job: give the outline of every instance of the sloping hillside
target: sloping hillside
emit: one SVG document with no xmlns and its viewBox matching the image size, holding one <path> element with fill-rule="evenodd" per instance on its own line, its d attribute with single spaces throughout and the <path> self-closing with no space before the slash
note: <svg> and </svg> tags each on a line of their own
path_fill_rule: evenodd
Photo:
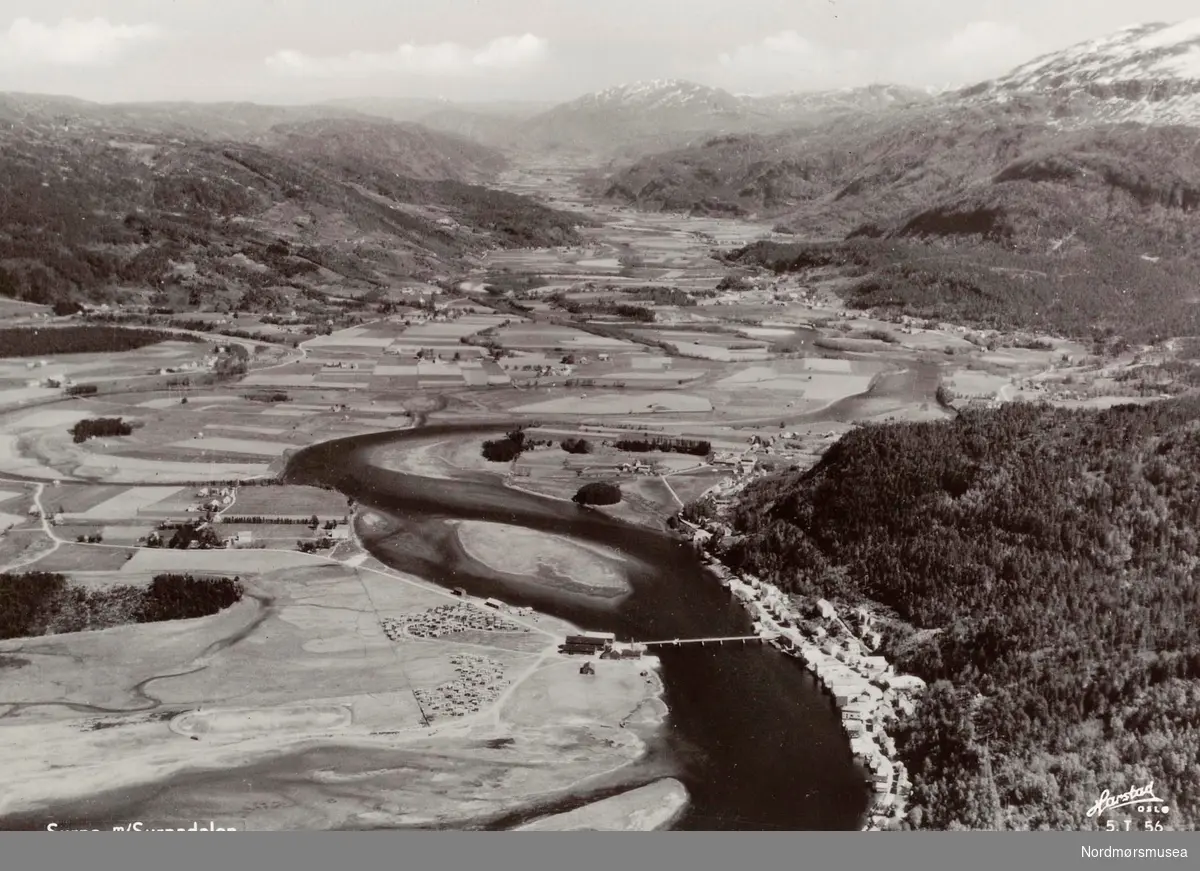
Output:
<svg viewBox="0 0 1200 871">
<path fill-rule="evenodd" d="M 325 121 L 277 130 L 268 137 L 277 147 L 128 130 L 123 115 L 115 130 L 92 122 L 80 128 L 28 113 L 0 134 L 0 257 L 0 293 L 41 302 L 141 288 L 182 288 L 191 296 L 278 285 L 315 289 L 387 286 L 397 278 L 438 276 L 453 273 L 461 256 L 495 246 L 554 244 L 570 240 L 581 218 L 556 212 L 525 198 L 464 183 L 456 178 L 496 166 L 500 159 L 493 152 L 459 140 L 384 123 Z M 412 160 L 414 177 L 399 174 Z"/>
<path fill-rule="evenodd" d="M 1102 127 L 1057 134 L 1030 124 L 989 131 L 978 128 L 961 138 L 931 132 L 922 148 L 930 155 L 925 163 L 895 150 L 833 193 L 813 202 L 795 223 L 815 234 L 832 226 L 848 240 L 837 244 L 754 245 L 732 254 L 731 262 L 798 274 L 831 267 L 858 281 L 844 288 L 847 304 L 1001 328 L 1022 327 L 1083 335 L 1107 328 L 1136 341 L 1200 332 L 1196 288 L 1200 273 L 1200 147 L 1196 131 L 1189 128 Z"/>
<path fill-rule="evenodd" d="M 301 123 L 276 125 L 255 140 L 256 144 L 289 157 L 326 166 L 352 165 L 368 163 L 378 170 L 415 179 L 448 179 L 462 181 L 487 181 L 509 165 L 507 159 L 497 151 L 466 139 L 432 130 L 414 123 L 398 123 L 379 120 L 337 119 L 320 119 Z"/>
<path fill-rule="evenodd" d="M 803 273 L 813 255 L 826 267 L 855 263 L 846 275 L 863 280 L 845 290 L 849 304 L 1003 327 L 1033 327 L 1083 334 L 1097 328 L 1143 339 L 1200 331 L 1196 291 L 1200 272 L 1200 115 L 1183 113 L 1177 100 L 1144 116 L 1155 123 L 1110 123 L 1105 119 L 1125 117 L 1124 103 L 1191 91 L 1190 65 L 1200 54 L 1200 27 L 1153 25 L 1043 58 L 994 83 L 880 115 L 851 115 L 814 130 L 714 138 L 699 146 L 645 158 L 608 177 L 601 193 L 642 208 L 759 216 L 797 235 L 826 240 L 879 239 L 876 248 L 851 247 L 813 253 L 813 247 L 751 247 L 734 260 Z M 1105 112 L 1076 110 L 1083 90 L 1090 100 L 1118 101 Z M 1149 81 L 1155 75 L 1155 91 L 1117 87 L 1113 82 Z M 1160 123 L 1183 118 L 1189 125 Z"/>
<path fill-rule="evenodd" d="M 1017 404 L 996 410 L 966 412 L 954 422 L 868 426 L 844 436 L 813 470 L 764 480 L 747 489 L 733 520 L 743 539 L 731 547 L 731 560 L 799 594 L 884 603 L 895 613 L 885 645 L 902 670 L 922 675 L 934 686 L 900 733 L 899 750 L 914 779 L 912 823 L 926 828 L 1078 828 L 1098 794 L 1152 782 L 1172 809 L 1162 823 L 1190 830 L 1200 821 L 1200 470 L 1200 401 L 1192 399 L 1088 413 Z M 923 642 L 912 638 L 913 629 L 938 629 Z M 993 782 L 987 778 L 984 743 L 990 748 Z"/>
</svg>

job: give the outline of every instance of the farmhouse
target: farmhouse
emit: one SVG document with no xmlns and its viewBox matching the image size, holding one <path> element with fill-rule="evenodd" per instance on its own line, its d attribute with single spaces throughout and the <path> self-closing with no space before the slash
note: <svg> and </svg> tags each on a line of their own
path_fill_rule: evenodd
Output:
<svg viewBox="0 0 1200 871">
<path fill-rule="evenodd" d="M 252 541 L 252 533 L 248 531 L 238 531 L 233 538 L 233 539 L 236 546 L 248 546 Z"/>
</svg>

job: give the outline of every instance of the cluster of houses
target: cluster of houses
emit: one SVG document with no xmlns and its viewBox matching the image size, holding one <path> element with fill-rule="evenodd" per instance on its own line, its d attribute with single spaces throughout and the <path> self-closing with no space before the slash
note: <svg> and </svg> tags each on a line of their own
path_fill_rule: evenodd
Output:
<svg viewBox="0 0 1200 871">
<path fill-rule="evenodd" d="M 834 699 L 855 758 L 869 771 L 875 798 L 870 828 L 881 828 L 903 816 L 910 782 L 904 765 L 895 760 L 895 745 L 884 729 L 900 716 L 913 713 L 916 697 L 926 686 L 917 676 L 897 675 L 884 657 L 873 654 L 883 640 L 870 611 L 861 606 L 843 616 L 829 600 L 818 599 L 805 614 L 777 587 L 749 574 L 737 576 L 710 554 L 706 561 L 721 583 L 752 617 L 756 634 L 770 638 L 772 644 L 785 653 L 799 659 Z M 702 552 L 715 534 L 732 535 L 733 530 L 716 518 L 700 527 L 682 520 L 682 526 Z M 738 487 L 731 484 L 729 496 Z"/>
<path fill-rule="evenodd" d="M 730 451 L 722 451 L 713 453 L 711 461 L 712 465 L 732 471 L 736 476 L 751 476 L 757 468 L 759 460 L 754 456 L 746 454 L 740 454 Z"/>
<path fill-rule="evenodd" d="M 449 657 L 449 661 L 459 678 L 430 689 L 415 689 L 414 695 L 427 721 L 439 717 L 460 717 L 477 712 L 498 698 L 506 685 L 503 664 L 493 659 L 471 654 L 457 654 Z"/>
<path fill-rule="evenodd" d="M 626 473 L 651 475 L 658 473 L 658 468 L 656 464 L 644 462 L 640 459 L 636 459 L 632 462 L 624 462 L 619 465 L 619 471 Z"/>
<path fill-rule="evenodd" d="M 806 619 L 777 587 L 748 575 L 738 578 L 717 567 L 723 583 L 753 616 L 756 633 L 771 637 L 778 649 L 801 660 L 830 694 L 838 708 L 854 756 L 868 770 L 876 797 L 871 827 L 880 827 L 903 816 L 910 784 L 904 764 L 894 760 L 896 745 L 884 729 L 901 715 L 914 712 L 914 697 L 926 687 L 917 676 L 897 675 L 884 657 L 871 654 L 881 639 L 866 608 L 856 609 L 848 623 L 828 600 L 816 601 L 814 619 Z"/>
<path fill-rule="evenodd" d="M 530 632 L 529 628 L 505 619 L 493 610 L 486 610 L 467 603 L 438 606 L 413 615 L 409 615 L 402 621 L 387 617 L 381 618 L 381 626 L 390 639 L 398 641 L 403 633 L 420 638 L 435 638 L 470 631 L 515 632 Z"/>
<path fill-rule="evenodd" d="M 225 487 L 215 488 L 202 488 L 196 494 L 196 498 L 200 500 L 199 505 L 188 510 L 212 511 L 216 512 L 225 509 L 234 503 L 235 493 L 233 488 Z"/>
</svg>

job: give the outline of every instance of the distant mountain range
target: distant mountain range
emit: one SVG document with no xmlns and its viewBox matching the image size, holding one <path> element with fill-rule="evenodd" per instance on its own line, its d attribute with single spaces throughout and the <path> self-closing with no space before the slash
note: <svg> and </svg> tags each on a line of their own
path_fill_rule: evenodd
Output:
<svg viewBox="0 0 1200 871">
<path fill-rule="evenodd" d="M 1095 283 L 1118 297 L 1136 259 L 1138 279 L 1184 289 L 1200 272 L 1200 106 L 1200 25 L 1199 21 L 1134 27 L 1033 60 L 990 82 L 938 94 L 891 86 L 765 96 L 740 95 L 683 80 L 656 80 L 611 88 L 561 104 L 456 104 L 441 100 L 363 99 L 296 107 L 176 103 L 99 105 L 76 99 L 25 94 L 0 94 L 0 294 L 47 298 L 112 286 L 181 283 L 214 288 L 274 281 L 385 284 L 398 276 L 447 274 L 465 253 L 491 245 L 550 244 L 570 238 L 578 219 L 482 186 L 524 152 L 585 155 L 604 177 L 591 192 L 638 208 L 758 216 L 808 238 L 983 246 L 992 252 L 1058 258 L 1077 274 L 1094 274 L 1100 257 L 1107 265 Z M 306 253 L 283 271 L 243 266 L 276 242 Z M 887 285 L 874 298 L 900 299 Z"/>
<path fill-rule="evenodd" d="M 862 281 L 854 295 L 858 304 L 981 320 L 1077 330 L 1102 321 L 1128 335 L 1161 335 L 1182 329 L 1200 334 L 1195 288 L 1200 284 L 1200 27 L 1200 21 L 1176 25 L 1145 25 L 1039 58 L 994 81 L 883 110 L 846 112 L 822 124 L 780 132 L 714 136 L 686 147 L 640 157 L 593 184 L 593 194 L 643 209 L 758 216 L 804 238 L 844 242 L 840 251 L 759 251 L 741 260 L 785 269 L 853 262 Z M 921 259 L 919 268 L 898 261 Z"/>
<path fill-rule="evenodd" d="M 931 99 L 924 92 L 892 86 L 876 86 L 827 92 L 765 96 L 736 96 L 723 90 L 680 80 L 656 80 L 607 89 L 558 106 L 524 121 L 511 145 L 539 151 L 575 151 L 610 157 L 680 145 L 720 134 L 768 133 L 799 127 L 812 128 L 847 115 L 872 114 L 924 103 Z"/>
<path fill-rule="evenodd" d="M 752 131 L 707 139 L 682 149 L 645 156 L 608 179 L 603 194 L 644 208 L 775 215 L 802 231 L 843 233 L 869 222 L 880 232 L 912 232 L 914 227 L 931 228 L 931 222 L 913 220 L 910 210 L 971 201 L 986 211 L 989 198 L 1009 196 L 1016 182 L 1081 189 L 1113 186 L 1140 201 L 1188 210 L 1195 208 L 1200 191 L 1197 133 L 1171 132 L 1168 127 L 1200 127 L 1200 22 L 1144 25 L 1039 58 L 996 80 L 936 97 L 903 93 L 891 101 L 852 99 L 835 115 L 829 94 L 804 103 L 828 114 L 824 123 L 766 135 Z M 1062 207 L 1045 214 L 1049 224 Z M 1121 131 L 1109 129 L 1118 122 L 1129 126 Z M 1004 235 L 1010 232 L 997 226 L 991 231 Z"/>
</svg>

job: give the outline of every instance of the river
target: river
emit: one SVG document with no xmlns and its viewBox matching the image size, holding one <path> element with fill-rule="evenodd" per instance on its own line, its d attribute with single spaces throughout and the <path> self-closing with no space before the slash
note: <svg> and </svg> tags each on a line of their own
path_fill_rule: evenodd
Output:
<svg viewBox="0 0 1200 871">
<path fill-rule="evenodd" d="M 690 547 L 672 536 L 612 519 L 595 511 L 509 488 L 488 474 L 466 475 L 464 480 L 429 479 L 382 468 L 371 459 L 380 449 L 425 439 L 482 435 L 498 427 L 491 425 L 433 425 L 414 431 L 347 438 L 308 448 L 291 458 L 286 477 L 293 482 L 332 485 L 389 519 L 383 530 L 362 530 L 364 543 L 380 561 L 447 587 L 461 586 L 474 595 L 491 596 L 557 616 L 588 629 L 613 632 L 630 639 L 739 635 L 751 632 L 749 617 L 705 571 Z M 689 809 L 673 828 L 710 830 L 852 830 L 861 827 L 868 801 L 863 772 L 853 761 L 838 716 L 829 699 L 797 662 L 766 646 L 667 648 L 660 656 L 669 712 L 664 743 L 672 765 L 692 796 Z M 449 520 L 475 520 L 509 524 L 615 548 L 629 560 L 632 593 L 617 604 L 507 580 L 467 557 L 457 544 Z"/>
</svg>

